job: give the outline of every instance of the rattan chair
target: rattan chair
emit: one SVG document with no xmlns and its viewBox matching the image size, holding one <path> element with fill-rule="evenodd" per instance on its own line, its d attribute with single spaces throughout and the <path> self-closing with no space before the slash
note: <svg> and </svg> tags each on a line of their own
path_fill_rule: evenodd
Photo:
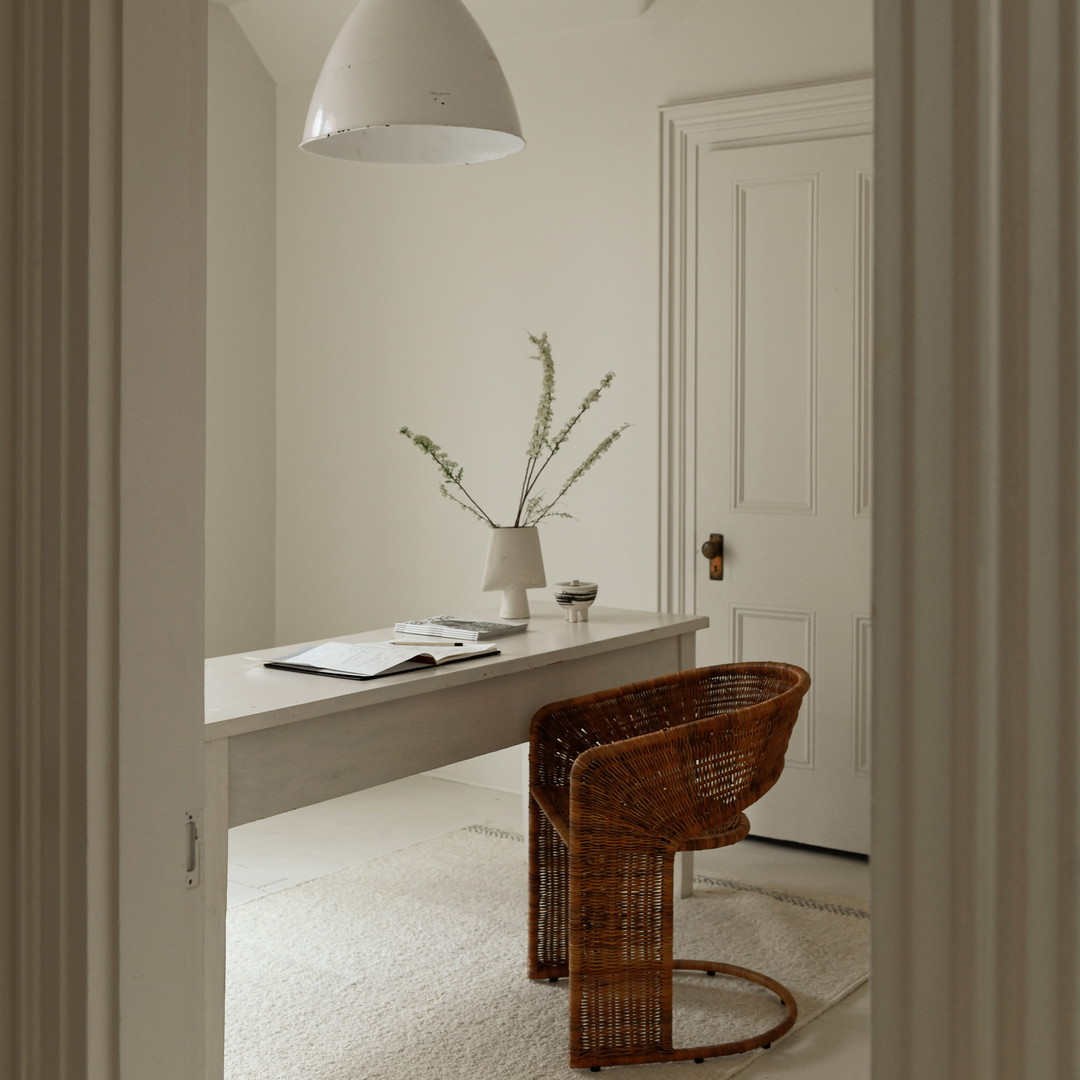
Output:
<svg viewBox="0 0 1080 1080">
<path fill-rule="evenodd" d="M 530 737 L 529 976 L 534 979 L 570 978 L 570 1066 L 578 1068 L 706 1058 L 739 1053 L 769 1045 L 794 1025 L 797 1007 L 789 990 L 765 975 L 720 962 L 673 959 L 673 868 L 675 852 L 726 846 L 746 837 L 750 825 L 743 811 L 771 788 L 781 774 L 787 743 L 811 679 L 801 668 L 781 663 L 741 663 L 692 670 L 546 706 L 533 718 Z M 783 1001 L 784 1018 L 767 1031 L 735 1042 L 685 1048 L 672 1046 L 672 970 L 722 973 L 764 985 Z"/>
</svg>

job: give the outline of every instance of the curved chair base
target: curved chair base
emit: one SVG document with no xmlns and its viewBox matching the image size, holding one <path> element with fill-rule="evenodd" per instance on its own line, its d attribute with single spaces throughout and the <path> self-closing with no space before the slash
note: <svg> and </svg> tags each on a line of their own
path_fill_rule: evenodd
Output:
<svg viewBox="0 0 1080 1080">
<path fill-rule="evenodd" d="M 725 1043 L 630 1055 L 618 1054 L 603 1056 L 584 1054 L 576 1056 L 571 1052 L 570 1068 L 589 1068 L 595 1072 L 606 1066 L 692 1060 L 700 1062 L 707 1058 L 734 1055 L 760 1048 L 765 1048 L 791 1030 L 797 1018 L 797 1005 L 793 994 L 783 985 L 766 975 L 746 968 L 717 962 L 676 959 L 673 964 L 673 970 L 702 971 L 711 976 L 719 973 L 753 982 L 764 987 L 778 996 L 785 1007 L 785 1015 L 778 1023 L 761 1034 Z"/>
</svg>

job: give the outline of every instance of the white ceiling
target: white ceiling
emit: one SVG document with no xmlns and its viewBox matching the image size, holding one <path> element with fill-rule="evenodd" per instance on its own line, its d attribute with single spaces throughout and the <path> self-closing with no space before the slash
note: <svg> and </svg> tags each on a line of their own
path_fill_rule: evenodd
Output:
<svg viewBox="0 0 1080 1080">
<path fill-rule="evenodd" d="M 216 0 L 230 9 L 271 75 L 278 84 L 315 81 L 327 52 L 341 26 L 356 4 L 356 0 Z M 636 18 L 651 6 L 654 0 L 465 0 L 466 5 L 492 43 L 609 22 Z"/>
</svg>

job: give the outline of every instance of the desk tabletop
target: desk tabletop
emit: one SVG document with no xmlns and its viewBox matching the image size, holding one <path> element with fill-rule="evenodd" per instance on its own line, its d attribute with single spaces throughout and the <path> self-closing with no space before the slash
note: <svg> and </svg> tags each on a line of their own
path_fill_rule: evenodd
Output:
<svg viewBox="0 0 1080 1080">
<path fill-rule="evenodd" d="M 290 655 L 319 641 L 315 641 L 213 658 L 206 660 L 205 699 L 206 740 L 220 739 L 347 710 L 398 700 L 506 676 L 570 660 L 694 632 L 709 625 L 706 616 L 666 614 L 593 607 L 588 622 L 569 622 L 555 603 L 535 603 L 527 631 L 494 640 L 501 653 L 434 668 L 367 680 L 350 680 L 264 667 L 265 661 Z M 328 640 L 352 642 L 385 641 L 395 637 L 391 627 L 349 635 L 340 635 Z"/>
</svg>

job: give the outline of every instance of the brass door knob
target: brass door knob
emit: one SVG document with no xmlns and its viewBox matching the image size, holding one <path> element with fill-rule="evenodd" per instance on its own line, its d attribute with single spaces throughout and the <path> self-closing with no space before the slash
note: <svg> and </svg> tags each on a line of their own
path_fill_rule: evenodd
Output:
<svg viewBox="0 0 1080 1080">
<path fill-rule="evenodd" d="M 710 561 L 709 572 L 710 580 L 723 580 L 723 563 L 724 559 L 723 534 L 711 533 L 709 539 L 701 545 L 701 554 Z"/>
</svg>

